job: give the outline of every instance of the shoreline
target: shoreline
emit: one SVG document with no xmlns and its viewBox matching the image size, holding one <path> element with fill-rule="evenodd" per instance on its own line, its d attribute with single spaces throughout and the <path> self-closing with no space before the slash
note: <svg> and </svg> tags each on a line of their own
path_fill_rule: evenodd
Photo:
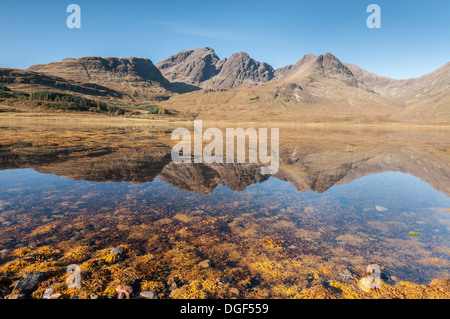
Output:
<svg viewBox="0 0 450 319">
<path fill-rule="evenodd" d="M 186 120 L 178 118 L 171 118 L 151 119 L 149 118 L 112 116 L 92 114 L 88 114 L 66 113 L 62 114 L 58 113 L 38 113 L 6 112 L 0 114 L 0 121 L 19 121 L 60 122 L 74 122 L 86 124 L 97 124 L 142 125 L 150 124 L 167 125 L 173 125 L 177 124 L 184 125 L 193 125 L 193 120 Z M 431 123 L 391 122 L 363 123 L 356 123 L 353 121 L 329 121 L 325 120 L 321 122 L 314 122 L 310 121 L 300 122 L 284 122 L 276 121 L 270 122 L 264 121 L 258 122 L 225 120 L 217 121 L 205 119 L 202 123 L 207 124 L 214 124 L 219 126 L 232 125 L 253 126 L 274 125 L 288 127 L 296 127 L 300 126 L 313 127 L 339 127 L 343 126 L 350 127 L 367 127 L 412 128 L 427 128 L 450 129 L 450 123 L 440 124 Z"/>
</svg>

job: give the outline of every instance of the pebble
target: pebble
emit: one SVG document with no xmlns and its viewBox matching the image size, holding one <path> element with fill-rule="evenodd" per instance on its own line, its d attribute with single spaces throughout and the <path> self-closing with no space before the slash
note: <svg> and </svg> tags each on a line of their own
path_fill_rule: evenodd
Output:
<svg viewBox="0 0 450 319">
<path fill-rule="evenodd" d="M 367 294 L 371 294 L 372 290 L 376 288 L 377 288 L 375 284 L 371 278 L 367 277 L 365 277 L 358 281 L 358 284 L 357 284 L 360 289 Z"/>
<path fill-rule="evenodd" d="M 168 287 L 169 286 L 168 290 L 172 292 L 173 291 L 177 289 L 178 289 L 178 285 L 180 282 L 179 278 L 175 277 L 170 277 L 167 283 Z"/>
<path fill-rule="evenodd" d="M 381 206 L 377 206 L 375 207 L 377 211 L 382 212 L 387 211 L 389 210 L 385 207 Z"/>
<path fill-rule="evenodd" d="M 158 299 L 158 297 L 157 293 L 156 293 L 152 291 L 144 291 L 140 293 L 140 296 L 146 299 Z"/>
<path fill-rule="evenodd" d="M 353 279 L 352 273 L 347 269 L 346 269 L 340 273 L 339 274 L 340 279 L 344 281 Z"/>
<path fill-rule="evenodd" d="M 236 288 L 231 288 L 230 287 L 229 292 L 232 296 L 236 296 L 238 297 L 240 293 L 240 291 Z"/>
<path fill-rule="evenodd" d="M 70 273 L 69 277 L 66 279 L 66 283 L 68 288 L 77 289 L 81 289 L 82 284 L 81 275 L 81 268 L 76 264 L 72 264 L 67 267 L 67 273 Z"/>
<path fill-rule="evenodd" d="M 211 261 L 209 259 L 205 259 L 207 260 L 204 260 L 199 263 L 198 262 L 198 266 L 202 267 L 203 268 L 209 268 L 211 265 Z"/>
<path fill-rule="evenodd" d="M 125 250 L 121 247 L 115 247 L 111 249 L 109 253 L 109 254 L 114 255 L 121 255 L 124 251 Z"/>
<path fill-rule="evenodd" d="M 15 294 L 10 296 L 9 295 L 8 299 L 24 299 L 25 297 L 25 295 L 23 294 Z"/>
<path fill-rule="evenodd" d="M 55 291 L 51 288 L 47 288 L 44 293 L 42 299 L 49 299 L 50 297 L 54 292 Z"/>
<path fill-rule="evenodd" d="M 120 285 L 116 287 L 116 291 L 119 295 L 120 297 L 120 293 L 123 293 L 128 299 L 133 292 L 133 290 L 131 286 L 129 286 Z"/>
<path fill-rule="evenodd" d="M 56 294 L 52 294 L 51 297 L 50 295 L 48 299 L 60 299 L 62 295 L 63 294 L 57 293 Z"/>
<path fill-rule="evenodd" d="M 90 295 L 90 299 L 98 299 L 98 295 L 97 295 L 93 293 L 91 294 Z"/>
</svg>

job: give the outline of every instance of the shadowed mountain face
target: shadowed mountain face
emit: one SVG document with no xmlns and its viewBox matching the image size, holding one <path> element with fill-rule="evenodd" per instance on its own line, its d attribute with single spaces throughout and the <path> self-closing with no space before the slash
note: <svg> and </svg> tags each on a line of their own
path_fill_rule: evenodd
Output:
<svg viewBox="0 0 450 319">
<path fill-rule="evenodd" d="M 242 191 L 252 184 L 265 182 L 270 176 L 261 174 L 259 164 L 175 164 L 171 162 L 171 141 L 166 137 L 148 139 L 145 131 L 141 132 L 115 130 L 88 134 L 83 131 L 64 131 L 56 135 L 51 131 L 37 134 L 18 131 L 14 134 L 1 133 L 9 138 L 0 143 L 0 169 L 23 168 L 32 168 L 39 172 L 98 182 L 118 182 L 147 183 L 153 181 L 156 177 L 182 190 L 204 194 L 210 194 L 219 185 L 225 185 L 236 191 Z M 421 179 L 448 196 L 450 192 L 450 165 L 448 140 L 445 141 L 446 132 L 435 135 L 429 132 L 381 132 L 365 135 L 323 131 L 307 133 L 293 131 L 281 133 L 280 158 L 280 170 L 271 177 L 290 183 L 301 192 L 311 190 L 321 193 L 338 184 L 345 184 L 368 175 L 392 171 L 406 173 Z"/>
<path fill-rule="evenodd" d="M 38 90 L 55 90 L 68 91 L 88 95 L 113 98 L 122 98 L 124 93 L 103 86 L 92 83 L 83 83 L 68 79 L 55 76 L 42 74 L 37 72 L 13 69 L 0 68 L 0 83 L 12 88 L 20 90 L 31 88 L 33 91 Z"/>
<path fill-rule="evenodd" d="M 60 77 L 74 81 L 85 83 L 93 83 L 111 88 L 122 92 L 126 94 L 128 98 L 123 100 L 126 102 L 133 101 L 137 102 L 152 101 L 163 99 L 167 99 L 176 88 L 173 88 L 169 82 L 154 65 L 150 59 L 131 57 L 124 58 L 108 57 L 104 58 L 100 57 L 84 57 L 76 59 L 71 58 L 49 64 L 37 65 L 32 66 L 26 70 L 36 72 L 48 75 Z"/>
</svg>

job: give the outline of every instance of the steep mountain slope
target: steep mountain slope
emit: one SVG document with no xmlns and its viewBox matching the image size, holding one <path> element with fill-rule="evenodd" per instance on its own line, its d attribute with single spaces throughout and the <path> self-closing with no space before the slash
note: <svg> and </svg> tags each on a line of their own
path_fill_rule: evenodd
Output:
<svg viewBox="0 0 450 319">
<path fill-rule="evenodd" d="M 326 53 L 326 54 L 318 56 L 311 54 L 306 55 L 294 65 L 292 65 L 282 68 L 276 70 L 276 80 L 285 80 L 291 78 L 291 79 L 302 74 L 309 73 L 317 74 L 334 79 L 338 80 L 345 83 L 350 86 L 357 87 L 364 87 L 363 81 L 356 79 L 351 71 L 338 59 L 330 53 Z"/>
<path fill-rule="evenodd" d="M 269 64 L 259 62 L 253 59 L 245 52 L 235 53 L 229 58 L 220 60 L 216 53 L 210 48 L 201 48 L 194 50 L 186 50 L 176 54 L 160 62 L 156 65 L 167 79 L 173 82 L 183 82 L 199 86 L 204 88 L 225 89 L 240 87 L 249 87 L 270 81 L 274 78 L 275 71 Z"/>
<path fill-rule="evenodd" d="M 165 78 L 172 82 L 182 82 L 194 85 L 198 85 L 216 75 L 220 72 L 221 66 L 223 63 L 212 49 L 207 47 L 194 50 L 184 50 L 156 64 L 157 67 Z"/>
<path fill-rule="evenodd" d="M 303 120 L 305 116 L 310 116 L 323 119 L 327 117 L 383 117 L 402 110 L 400 104 L 384 97 L 367 87 L 363 82 L 359 81 L 347 67 L 330 53 L 318 56 L 308 55 L 302 58 L 297 64 L 276 70 L 274 73 L 257 71 L 257 74 L 265 74 L 264 79 L 273 79 L 252 87 L 242 87 L 231 90 L 210 92 L 208 91 L 196 92 L 174 97 L 164 103 L 165 107 L 175 109 L 181 112 L 186 111 L 198 113 L 199 118 L 253 121 L 266 120 L 274 120 L 285 121 L 290 119 L 296 121 Z M 226 68 L 225 63 L 220 73 L 209 81 L 214 84 L 223 84 L 214 80 L 219 78 Z M 229 85 L 230 81 L 235 81 L 236 77 L 232 75 L 227 77 L 227 88 L 235 85 Z M 249 68 L 255 70 L 256 66 Z"/>
<path fill-rule="evenodd" d="M 26 71 L 32 71 L 80 82 L 93 83 L 111 88 L 128 94 L 132 101 L 153 100 L 161 100 L 166 99 L 171 95 L 170 91 L 171 87 L 169 82 L 153 64 L 149 59 L 131 57 L 125 58 L 121 58 L 109 57 L 105 58 L 99 57 L 85 57 L 76 59 L 70 58 L 48 64 L 30 66 Z"/>
<path fill-rule="evenodd" d="M 103 86 L 91 83 L 83 83 L 65 79 L 58 77 L 30 71 L 4 68 L 0 68 L 0 84 L 6 85 L 10 88 L 15 90 L 28 92 L 41 91 L 56 91 L 73 92 L 91 96 L 98 98 L 110 100 L 114 100 L 123 98 L 123 93 Z"/>
<path fill-rule="evenodd" d="M 255 86 L 259 84 L 267 82 L 273 79 L 275 71 L 271 66 L 266 63 L 259 62 L 253 59 L 245 52 L 241 52 L 239 53 L 235 53 L 228 59 L 224 62 L 220 72 L 218 75 L 205 82 L 202 86 L 208 88 L 226 88 L 248 87 Z"/>
<path fill-rule="evenodd" d="M 402 80 L 398 80 L 376 75 L 365 70 L 353 64 L 345 64 L 352 72 L 358 80 L 363 82 L 374 91 L 388 98 L 395 100 L 403 105 L 404 109 L 401 113 L 392 115 L 395 118 L 413 120 L 444 120 L 450 118 L 450 62 L 440 68 L 426 75 L 416 78 Z"/>
<path fill-rule="evenodd" d="M 406 106 L 414 104 L 426 99 L 432 98 L 450 90 L 450 62 L 434 71 L 421 77 L 403 80 L 398 80 L 373 74 L 353 64 L 345 64 L 352 72 L 358 80 L 363 82 L 369 87 L 375 91 L 385 96 L 401 101 Z"/>
</svg>

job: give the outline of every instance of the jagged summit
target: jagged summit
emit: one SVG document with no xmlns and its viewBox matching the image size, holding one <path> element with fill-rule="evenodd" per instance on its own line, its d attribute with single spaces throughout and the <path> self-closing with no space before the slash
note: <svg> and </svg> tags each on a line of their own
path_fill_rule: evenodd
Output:
<svg viewBox="0 0 450 319">
<path fill-rule="evenodd" d="M 189 84 L 198 85 L 216 75 L 220 72 L 222 62 L 212 48 L 206 47 L 193 50 L 185 50 L 171 56 L 156 64 L 156 66 L 167 79 L 172 82 L 183 82 Z"/>
<path fill-rule="evenodd" d="M 253 59 L 245 52 L 234 53 L 230 58 L 220 60 L 214 50 L 208 47 L 192 50 L 185 50 L 171 56 L 156 65 L 165 77 L 172 82 L 182 82 L 208 88 L 232 88 L 244 86 L 252 86 L 269 81 L 274 78 L 274 71 L 272 67 L 266 63 L 262 63 Z"/>
</svg>

